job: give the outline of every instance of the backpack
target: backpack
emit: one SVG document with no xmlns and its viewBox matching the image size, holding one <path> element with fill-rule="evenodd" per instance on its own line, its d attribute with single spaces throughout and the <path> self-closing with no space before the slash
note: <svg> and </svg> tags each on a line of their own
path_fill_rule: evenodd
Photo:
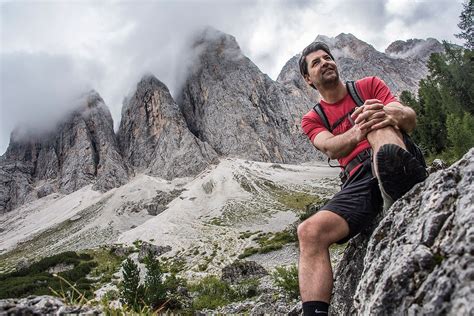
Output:
<svg viewBox="0 0 474 316">
<path fill-rule="evenodd" d="M 328 131 L 332 133 L 337 126 L 341 124 L 346 118 L 350 121 L 353 126 L 356 123 L 352 120 L 351 116 L 355 109 L 363 105 L 364 101 L 361 96 L 354 81 L 346 81 L 346 87 L 349 94 L 357 106 L 337 120 L 334 124 L 330 125 L 327 117 L 319 102 L 312 108 L 320 117 L 325 127 Z M 401 130 L 405 144 L 408 150 L 423 166 L 426 170 L 427 167 L 422 151 L 419 146 L 414 143 L 409 135 L 405 131 Z M 334 166 L 330 164 L 330 160 L 328 157 L 328 163 L 330 167 L 340 167 L 344 169 L 341 173 L 340 177 L 343 182 L 348 178 L 348 174 L 350 170 L 346 171 L 346 166 Z M 352 161 L 347 164 L 348 166 Z M 365 154 L 365 159 L 367 158 Z"/>
</svg>

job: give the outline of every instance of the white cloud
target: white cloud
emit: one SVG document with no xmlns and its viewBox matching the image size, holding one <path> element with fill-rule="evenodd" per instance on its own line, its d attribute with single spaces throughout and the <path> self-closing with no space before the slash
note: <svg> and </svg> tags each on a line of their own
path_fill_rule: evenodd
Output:
<svg viewBox="0 0 474 316">
<path fill-rule="evenodd" d="M 42 117 L 45 113 L 50 119 L 59 116 L 68 105 L 64 104 L 84 87 L 97 89 L 111 110 L 116 127 L 119 123 L 123 97 L 132 91 L 143 73 L 151 72 L 167 85 L 175 96 L 186 74 L 187 66 L 192 55 L 184 49 L 188 37 L 199 28 L 208 25 L 234 35 L 245 53 L 264 72 L 275 79 L 286 61 L 299 52 L 319 34 L 334 36 L 342 32 L 351 33 L 381 50 L 397 39 L 421 38 L 432 37 L 454 41 L 462 1 L 437 0 L 427 1 L 330 0 L 270 1 L 203 0 L 173 1 L 30 1 L 0 2 L 0 65 L 2 75 L 0 85 L 0 112 L 2 125 L 0 129 L 0 154 L 6 149 L 10 130 L 21 121 L 40 126 L 50 122 Z"/>
</svg>

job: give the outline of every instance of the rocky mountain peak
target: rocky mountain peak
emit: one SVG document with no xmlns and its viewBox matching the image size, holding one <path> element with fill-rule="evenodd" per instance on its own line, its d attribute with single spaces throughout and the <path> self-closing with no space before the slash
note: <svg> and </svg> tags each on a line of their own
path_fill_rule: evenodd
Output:
<svg viewBox="0 0 474 316">
<path fill-rule="evenodd" d="M 192 45 L 193 49 L 203 50 L 208 53 L 212 52 L 216 53 L 222 57 L 225 57 L 225 55 L 230 53 L 230 57 L 235 54 L 242 55 L 240 47 L 237 42 L 234 36 L 220 31 L 211 27 L 206 27 L 200 32 L 195 36 L 194 41 Z"/>
<path fill-rule="evenodd" d="M 395 58 L 417 58 L 422 60 L 426 62 L 431 54 L 432 53 L 438 53 L 444 51 L 443 45 L 437 40 L 433 38 L 429 38 L 425 40 L 421 39 L 410 39 L 405 41 L 399 40 L 392 43 L 388 46 L 385 52 L 388 56 Z"/>
<path fill-rule="evenodd" d="M 5 212 L 26 201 L 47 195 L 54 192 L 70 193 L 88 184 L 93 184 L 95 189 L 104 191 L 125 183 L 128 178 L 127 169 L 122 162 L 113 130 L 113 122 L 110 112 L 97 92 L 93 91 L 86 95 L 83 101 L 70 113 L 50 132 L 36 135 L 25 129 L 17 129 L 12 135 L 9 147 L 0 162 L 0 213 Z"/>
<path fill-rule="evenodd" d="M 310 103 L 299 95 L 293 95 L 289 90 L 274 82 L 266 75 L 262 73 L 254 63 L 241 54 L 240 49 L 233 36 L 220 33 L 210 33 L 211 40 L 197 45 L 203 45 L 198 59 L 184 86 L 180 104 L 183 115 L 191 132 L 201 140 L 210 144 L 219 155 L 263 161 L 277 161 L 281 162 L 300 161 L 314 156 L 314 151 L 301 134 L 299 127 L 302 113 L 308 110 Z"/>
<path fill-rule="evenodd" d="M 201 142 L 189 131 L 178 106 L 172 97 L 167 87 L 153 75 L 147 74 L 140 80 L 132 97 L 125 101 L 122 111 L 122 118 L 118 133 L 118 137 L 122 154 L 126 162 L 130 164 L 136 172 L 143 172 L 170 179 L 175 177 L 193 175 L 201 171 L 217 158 L 215 152 L 206 144 Z"/>
</svg>

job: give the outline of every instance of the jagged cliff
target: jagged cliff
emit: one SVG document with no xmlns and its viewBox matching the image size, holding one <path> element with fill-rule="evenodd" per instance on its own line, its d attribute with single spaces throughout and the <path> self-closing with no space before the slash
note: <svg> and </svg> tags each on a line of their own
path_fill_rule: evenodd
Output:
<svg viewBox="0 0 474 316">
<path fill-rule="evenodd" d="M 131 165 L 137 173 L 147 173 L 169 179 L 177 177 L 194 175 L 206 168 L 212 162 L 217 160 L 217 155 L 212 147 L 196 138 L 188 129 L 183 116 L 166 86 L 152 75 L 146 75 L 137 85 L 135 94 L 123 104 L 122 117 L 118 134 L 121 151 L 125 161 Z"/>
<path fill-rule="evenodd" d="M 20 138 L 13 131 L 9 147 L 0 161 L 0 213 L 8 211 L 25 202 L 40 198 L 54 192 L 70 193 L 88 184 L 93 184 L 95 190 L 105 191 L 128 182 L 128 171 L 119 153 L 116 139 L 113 129 L 113 121 L 108 109 L 99 95 L 95 92 L 91 92 L 80 106 L 59 124 L 54 131 L 46 135 L 32 135 L 28 139 Z"/>
<path fill-rule="evenodd" d="M 208 28 L 195 43 L 194 49 L 202 51 L 195 66 L 189 76 L 183 90 L 181 107 L 190 131 L 203 141 L 209 143 L 219 155 L 236 157 L 260 161 L 287 162 L 299 162 L 315 158 L 316 152 L 300 131 L 301 116 L 311 107 L 311 102 L 272 80 L 264 74 L 246 57 L 242 53 L 234 37 Z"/>
</svg>

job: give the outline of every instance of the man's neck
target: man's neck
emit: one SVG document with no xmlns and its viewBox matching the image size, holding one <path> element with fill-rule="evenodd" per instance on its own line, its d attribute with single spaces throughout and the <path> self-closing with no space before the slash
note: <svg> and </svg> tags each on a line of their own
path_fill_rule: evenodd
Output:
<svg viewBox="0 0 474 316">
<path fill-rule="evenodd" d="M 323 101 L 327 103 L 332 104 L 337 102 L 341 100 L 346 96 L 347 92 L 346 86 L 345 86 L 343 82 L 339 80 L 336 86 L 330 87 L 319 87 L 319 89 L 318 90 L 321 96 Z"/>
</svg>

